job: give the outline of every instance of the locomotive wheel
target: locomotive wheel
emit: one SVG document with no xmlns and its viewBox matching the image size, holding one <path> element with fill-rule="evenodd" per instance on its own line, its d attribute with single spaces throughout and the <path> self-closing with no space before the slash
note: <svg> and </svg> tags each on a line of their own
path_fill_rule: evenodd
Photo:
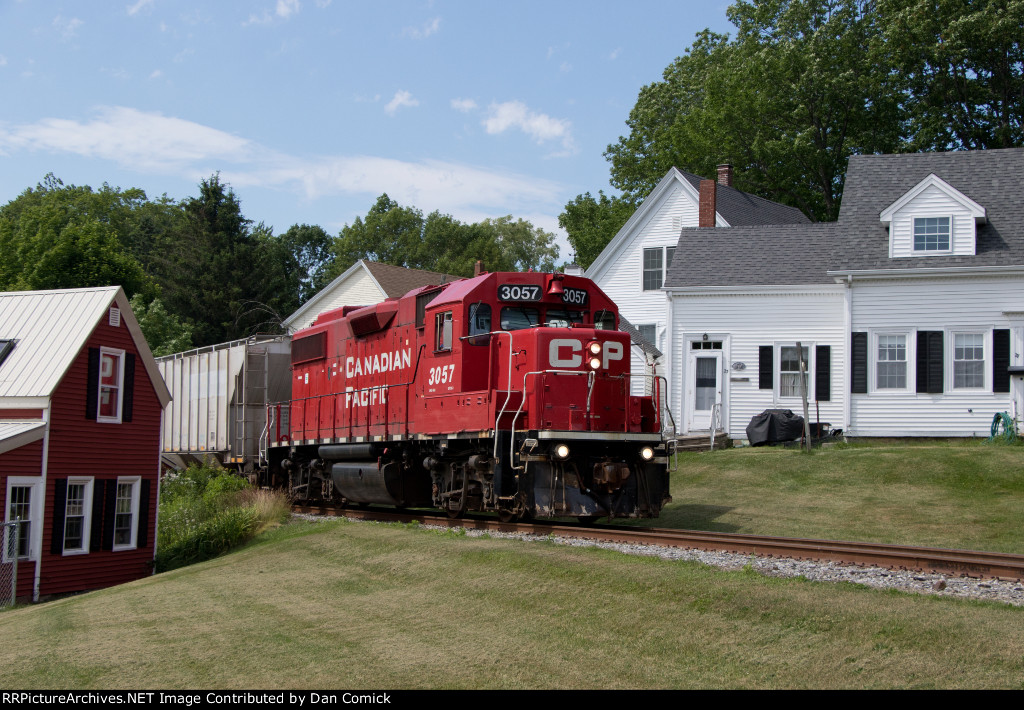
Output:
<svg viewBox="0 0 1024 710">
<path fill-rule="evenodd" d="M 519 522 L 523 517 L 521 513 L 505 510 L 498 510 L 498 519 L 503 523 L 508 523 Z"/>
<path fill-rule="evenodd" d="M 466 511 L 465 507 L 458 508 L 460 509 L 452 510 L 446 507 L 445 511 L 449 519 L 457 519 L 462 518 Z"/>
</svg>

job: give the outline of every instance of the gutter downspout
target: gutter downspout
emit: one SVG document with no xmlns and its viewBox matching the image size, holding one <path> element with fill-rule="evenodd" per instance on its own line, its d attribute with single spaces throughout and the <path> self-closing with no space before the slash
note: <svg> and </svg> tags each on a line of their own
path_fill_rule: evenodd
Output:
<svg viewBox="0 0 1024 710">
<path fill-rule="evenodd" d="M 845 380 L 843 384 L 844 398 L 844 416 L 846 432 L 849 436 L 853 429 L 851 418 L 852 412 L 852 387 L 850 387 L 850 381 L 852 370 L 852 354 L 851 350 L 852 336 L 852 275 L 848 274 L 845 284 L 846 288 L 844 292 L 844 324 L 845 334 L 844 357 L 844 368 Z"/>
<path fill-rule="evenodd" d="M 43 445 L 41 472 L 41 501 L 38 531 L 33 533 L 33 537 L 37 537 L 39 544 L 37 550 L 37 557 L 33 585 L 33 602 L 38 602 L 40 596 L 41 574 L 44 552 L 42 544 L 43 531 L 45 527 L 45 518 L 47 487 L 48 461 L 50 436 L 50 427 L 52 416 L 52 400 L 48 400 L 44 413 L 46 421 Z"/>
</svg>

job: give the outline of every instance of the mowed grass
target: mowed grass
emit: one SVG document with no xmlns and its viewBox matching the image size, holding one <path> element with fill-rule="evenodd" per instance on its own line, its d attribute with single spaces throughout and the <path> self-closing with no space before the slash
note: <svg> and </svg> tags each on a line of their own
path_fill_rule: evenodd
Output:
<svg viewBox="0 0 1024 710">
<path fill-rule="evenodd" d="M 1020 553 L 1024 550 L 1024 447 L 967 442 L 844 446 L 816 450 L 810 454 L 776 447 L 747 448 L 680 454 L 671 485 L 673 500 L 659 519 L 641 524 L 713 531 L 864 541 Z"/>
<path fill-rule="evenodd" d="M 468 537 L 397 526 L 333 522 L 324 524 L 294 523 L 265 534 L 253 544 L 220 558 L 115 588 L 0 614 L 0 686 L 7 688 L 592 688 L 1024 688 L 1024 608 L 878 591 L 852 586 L 768 578 L 751 573 L 551 544 Z"/>
</svg>

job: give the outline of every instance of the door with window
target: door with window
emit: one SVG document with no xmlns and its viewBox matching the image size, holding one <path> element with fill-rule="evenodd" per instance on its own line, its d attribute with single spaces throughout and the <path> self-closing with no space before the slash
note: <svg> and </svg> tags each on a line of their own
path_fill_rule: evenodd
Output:
<svg viewBox="0 0 1024 710">
<path fill-rule="evenodd" d="M 687 363 L 687 395 L 686 399 L 687 427 L 688 432 L 701 431 L 710 431 L 713 425 L 714 405 L 722 403 L 723 360 L 722 343 L 718 341 L 695 341 L 690 344 Z M 721 420 L 716 425 L 721 426 Z"/>
</svg>

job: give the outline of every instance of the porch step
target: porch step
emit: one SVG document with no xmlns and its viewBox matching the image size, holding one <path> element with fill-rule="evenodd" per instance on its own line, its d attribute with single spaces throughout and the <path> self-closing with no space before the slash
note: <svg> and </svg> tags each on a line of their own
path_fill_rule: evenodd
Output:
<svg viewBox="0 0 1024 710">
<path fill-rule="evenodd" d="M 710 444 L 710 433 L 698 434 L 679 436 L 677 439 L 677 451 L 708 451 L 711 449 Z M 726 448 L 729 444 L 729 436 L 723 432 L 720 432 L 715 435 L 714 449 Z"/>
</svg>

